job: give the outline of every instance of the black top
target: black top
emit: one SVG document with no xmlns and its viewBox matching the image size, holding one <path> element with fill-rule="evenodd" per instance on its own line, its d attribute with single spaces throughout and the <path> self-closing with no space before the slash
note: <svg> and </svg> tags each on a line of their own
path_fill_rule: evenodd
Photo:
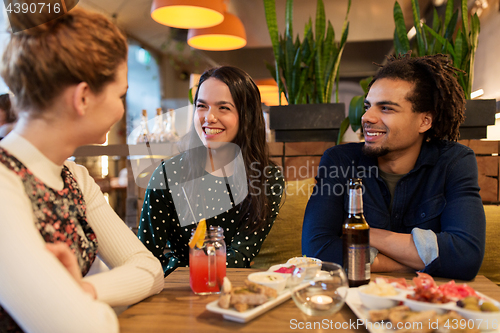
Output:
<svg viewBox="0 0 500 333">
<path fill-rule="evenodd" d="M 161 262 L 165 276 L 169 274 L 179 266 L 189 266 L 189 248 L 188 243 L 191 236 L 191 230 L 197 226 L 192 218 L 180 224 L 172 195 L 183 195 L 170 190 L 169 183 L 174 184 L 173 178 L 182 173 L 181 169 L 187 166 L 182 162 L 183 153 L 161 164 L 155 171 L 152 176 L 146 192 L 141 214 L 138 236 L 142 242 Z M 251 233 L 247 224 L 249 214 L 243 214 L 241 203 L 207 220 L 207 224 L 222 227 L 224 231 L 224 239 L 226 243 L 227 255 L 226 267 L 232 267 L 249 268 L 251 262 L 257 255 L 277 216 L 284 187 L 284 179 L 279 169 L 274 166 L 270 166 L 265 169 L 267 181 L 266 192 L 270 208 L 270 213 L 261 229 Z M 206 200 L 204 209 L 212 212 L 220 209 L 220 203 L 214 202 L 214 192 L 220 191 L 226 193 L 226 180 L 222 177 L 217 177 L 205 172 L 200 178 L 200 193 L 204 193 Z M 192 207 L 197 216 L 200 207 Z M 171 252 L 164 253 L 166 248 Z"/>
</svg>

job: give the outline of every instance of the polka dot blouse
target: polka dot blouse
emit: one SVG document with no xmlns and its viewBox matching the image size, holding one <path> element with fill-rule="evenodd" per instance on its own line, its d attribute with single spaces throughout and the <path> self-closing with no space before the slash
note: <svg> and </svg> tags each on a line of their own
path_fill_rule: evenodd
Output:
<svg viewBox="0 0 500 333">
<path fill-rule="evenodd" d="M 173 198 L 164 174 L 165 164 L 168 164 L 169 173 L 179 174 L 182 163 L 178 163 L 179 169 L 175 171 L 175 162 L 183 159 L 177 156 L 159 166 L 152 175 L 145 197 L 141 213 L 138 236 L 142 242 L 161 262 L 165 276 L 169 274 L 179 266 L 189 266 L 189 248 L 188 244 L 191 234 L 191 230 L 196 227 L 195 222 L 180 223 L 175 207 Z M 230 267 L 249 268 L 252 260 L 257 256 L 262 245 L 273 225 L 278 213 L 284 186 L 284 179 L 279 169 L 273 166 L 265 169 L 267 181 L 266 192 L 270 208 L 270 213 L 261 229 L 249 233 L 248 220 L 248 215 L 241 212 L 241 205 L 237 205 L 207 220 L 207 224 L 223 227 L 227 251 L 226 266 Z M 205 192 L 207 210 L 219 209 L 216 203 L 212 203 L 213 192 L 219 188 L 222 192 L 226 185 L 222 178 L 207 173 L 200 178 L 202 191 Z M 196 207 L 192 208 L 196 211 Z"/>
</svg>

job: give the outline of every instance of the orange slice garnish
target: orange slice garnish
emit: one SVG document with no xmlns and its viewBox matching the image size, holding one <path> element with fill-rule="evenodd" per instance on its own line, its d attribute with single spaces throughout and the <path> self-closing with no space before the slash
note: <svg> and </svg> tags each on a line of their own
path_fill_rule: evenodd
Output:
<svg viewBox="0 0 500 333">
<path fill-rule="evenodd" d="M 199 248 L 203 247 L 204 239 L 205 241 L 206 231 L 206 220 L 202 219 L 198 224 L 194 234 L 190 240 L 188 244 L 190 248 L 194 248 L 196 246 L 195 245 Z"/>
</svg>

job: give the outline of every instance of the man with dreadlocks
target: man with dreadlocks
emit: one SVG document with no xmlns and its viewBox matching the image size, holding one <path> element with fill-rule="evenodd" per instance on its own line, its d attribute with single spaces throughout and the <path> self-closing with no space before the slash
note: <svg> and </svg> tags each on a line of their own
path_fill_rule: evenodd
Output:
<svg viewBox="0 0 500 333">
<path fill-rule="evenodd" d="M 479 191 L 476 158 L 471 149 L 456 142 L 459 136 L 459 126 L 464 120 L 465 101 L 463 92 L 456 79 L 456 70 L 446 56 L 438 55 L 412 58 L 408 54 L 399 58 L 390 57 L 371 82 L 365 102 L 365 113 L 361 119 L 365 142 L 335 146 L 324 153 L 318 171 L 316 187 L 308 203 L 304 219 L 302 239 L 302 254 L 342 264 L 342 225 L 347 215 L 348 199 L 347 183 L 349 178 L 361 177 L 364 185 L 364 214 L 370 226 L 371 272 L 417 270 L 436 276 L 467 280 L 475 277 L 481 265 L 485 247 L 485 216 Z"/>
</svg>

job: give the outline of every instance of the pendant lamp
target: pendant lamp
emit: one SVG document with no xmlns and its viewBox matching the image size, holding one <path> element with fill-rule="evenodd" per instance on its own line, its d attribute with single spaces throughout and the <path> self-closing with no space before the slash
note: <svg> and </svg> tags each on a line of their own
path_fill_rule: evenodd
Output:
<svg viewBox="0 0 500 333">
<path fill-rule="evenodd" d="M 245 46 L 247 42 L 245 29 L 240 19 L 231 13 L 225 12 L 224 15 L 224 21 L 217 25 L 209 28 L 199 29 L 189 29 L 188 34 L 188 44 L 192 47 L 197 49 L 213 51 L 222 51 L 239 49 Z"/>
<path fill-rule="evenodd" d="M 164 25 L 181 29 L 198 28 L 204 28 L 216 25 L 222 22 L 224 18 L 223 14 L 225 9 L 223 0 L 152 0 L 151 17 L 157 22 Z"/>
<path fill-rule="evenodd" d="M 270 78 L 266 79 L 260 79 L 254 80 L 257 86 L 261 95 L 261 101 L 268 106 L 275 106 L 279 105 L 279 96 L 278 87 L 274 79 Z M 281 105 L 288 105 L 285 95 L 282 92 L 281 99 Z"/>
</svg>

